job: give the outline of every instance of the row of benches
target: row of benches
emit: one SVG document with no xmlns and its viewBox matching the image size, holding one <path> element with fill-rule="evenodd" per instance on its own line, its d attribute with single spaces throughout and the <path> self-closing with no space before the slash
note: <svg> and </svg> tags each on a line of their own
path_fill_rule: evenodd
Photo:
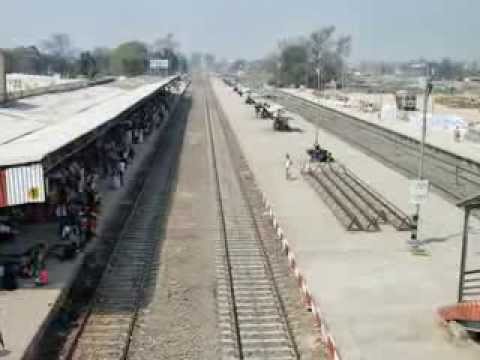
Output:
<svg viewBox="0 0 480 360">
<path fill-rule="evenodd" d="M 359 178 L 342 164 L 337 162 L 333 163 L 318 163 L 305 174 L 305 178 L 320 195 L 338 219 L 345 227 L 348 231 L 380 231 L 380 224 L 389 224 L 399 231 L 407 231 L 411 229 L 411 222 L 409 217 L 405 213 Z"/>
</svg>

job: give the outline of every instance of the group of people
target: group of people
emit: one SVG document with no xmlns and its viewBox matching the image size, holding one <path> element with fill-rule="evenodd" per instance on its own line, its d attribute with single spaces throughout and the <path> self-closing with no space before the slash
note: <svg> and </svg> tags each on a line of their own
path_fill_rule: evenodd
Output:
<svg viewBox="0 0 480 360">
<path fill-rule="evenodd" d="M 321 146 L 316 142 L 313 147 L 314 148 L 307 149 L 307 153 L 309 157 L 307 161 L 305 167 L 304 171 L 310 169 L 310 165 L 312 162 L 325 163 L 330 163 L 335 161 L 331 153 L 325 149 L 321 148 Z M 292 170 L 293 162 L 291 156 L 287 153 L 285 156 L 285 172 L 286 180 L 291 180 L 295 178 L 292 175 Z"/>
<path fill-rule="evenodd" d="M 58 235 L 61 240 L 66 241 L 73 241 L 80 249 L 95 234 L 97 214 L 101 203 L 101 199 L 98 190 L 98 175 L 95 171 L 85 174 L 84 168 L 72 167 L 69 170 L 76 169 L 77 173 L 73 174 L 64 181 L 62 179 L 57 188 L 55 196 L 56 200 L 54 203 L 55 209 L 55 214 L 58 224 Z"/>
</svg>

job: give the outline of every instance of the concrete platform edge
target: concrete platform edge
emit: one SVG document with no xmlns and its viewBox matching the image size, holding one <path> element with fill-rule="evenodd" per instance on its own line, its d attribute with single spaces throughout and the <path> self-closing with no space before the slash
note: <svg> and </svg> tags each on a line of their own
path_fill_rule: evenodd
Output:
<svg viewBox="0 0 480 360">
<path fill-rule="evenodd" d="M 336 346 L 334 338 L 328 327 L 327 322 L 315 300 L 315 299 L 307 284 L 306 279 L 297 263 L 294 252 L 288 241 L 288 240 L 264 192 L 261 191 L 263 204 L 267 213 L 270 218 L 278 239 L 281 242 L 282 252 L 287 256 L 289 268 L 295 277 L 296 280 L 303 299 L 304 305 L 312 314 L 313 318 L 319 329 L 322 342 L 325 347 L 327 354 L 329 360 L 340 360 L 341 358 L 338 348 Z"/>
</svg>

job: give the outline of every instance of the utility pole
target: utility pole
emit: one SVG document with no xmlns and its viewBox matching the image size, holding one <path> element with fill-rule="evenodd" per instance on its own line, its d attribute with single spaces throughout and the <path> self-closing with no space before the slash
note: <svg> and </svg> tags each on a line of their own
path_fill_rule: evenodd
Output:
<svg viewBox="0 0 480 360">
<path fill-rule="evenodd" d="M 428 75 L 425 91 L 424 97 L 423 112 L 422 133 L 420 153 L 420 157 L 418 173 L 418 181 L 424 180 L 424 160 L 425 146 L 427 127 L 427 119 L 428 101 L 433 89 L 432 79 Z M 411 249 L 414 253 L 419 252 L 423 252 L 420 246 L 420 242 L 417 237 L 418 226 L 420 214 L 420 203 L 417 203 L 415 213 L 412 218 L 413 221 L 412 226 L 411 238 L 410 241 Z"/>
<path fill-rule="evenodd" d="M 0 104 L 1 104 L 7 100 L 7 90 L 6 71 L 6 63 L 4 55 L 2 51 L 0 51 Z"/>
<path fill-rule="evenodd" d="M 276 64 L 277 68 L 277 86 L 279 86 L 281 82 L 281 69 L 282 63 L 279 59 Z"/>
<path fill-rule="evenodd" d="M 383 86 L 382 89 L 380 91 L 380 98 L 379 115 L 379 119 L 381 122 L 382 118 L 383 102 Z"/>
<path fill-rule="evenodd" d="M 320 69 L 318 68 L 316 68 L 317 80 L 317 87 L 320 92 Z"/>
</svg>

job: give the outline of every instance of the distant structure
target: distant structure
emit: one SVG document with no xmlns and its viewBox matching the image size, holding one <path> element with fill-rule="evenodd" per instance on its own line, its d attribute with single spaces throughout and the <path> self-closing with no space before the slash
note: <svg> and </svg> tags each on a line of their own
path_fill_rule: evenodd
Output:
<svg viewBox="0 0 480 360">
<path fill-rule="evenodd" d="M 151 58 L 149 61 L 149 70 L 150 74 L 155 75 L 157 75 L 168 76 L 169 70 L 169 59 Z"/>
<path fill-rule="evenodd" d="M 412 62 L 408 64 L 402 69 L 403 71 L 403 75 L 413 77 L 424 77 L 426 74 L 428 70 L 428 64 L 421 62 Z"/>
<path fill-rule="evenodd" d="M 403 90 L 396 92 L 395 96 L 397 108 L 398 110 L 409 111 L 415 111 L 417 108 L 417 94 L 412 91 Z"/>
<path fill-rule="evenodd" d="M 0 104 L 4 103 L 7 99 L 6 76 L 6 66 L 5 57 L 2 51 L 0 51 Z"/>
</svg>

